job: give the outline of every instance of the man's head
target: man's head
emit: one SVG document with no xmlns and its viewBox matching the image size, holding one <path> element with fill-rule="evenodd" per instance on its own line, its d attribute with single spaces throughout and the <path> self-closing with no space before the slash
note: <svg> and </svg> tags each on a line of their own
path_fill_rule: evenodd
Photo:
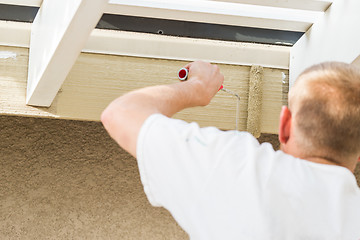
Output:
<svg viewBox="0 0 360 240">
<path fill-rule="evenodd" d="M 283 109 L 281 120 L 279 136 L 284 151 L 297 157 L 308 158 L 322 158 L 347 167 L 351 168 L 355 166 L 356 161 L 360 156 L 360 70 L 359 70 L 348 64 L 333 62 L 328 62 L 311 67 L 303 72 L 299 77 L 290 91 L 289 96 L 289 109 Z M 290 120 L 287 126 L 283 123 Z"/>
</svg>

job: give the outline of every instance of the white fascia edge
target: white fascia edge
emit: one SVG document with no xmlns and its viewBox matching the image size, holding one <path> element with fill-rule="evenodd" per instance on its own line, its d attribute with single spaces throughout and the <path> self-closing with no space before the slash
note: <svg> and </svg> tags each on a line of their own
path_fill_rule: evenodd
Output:
<svg viewBox="0 0 360 240">
<path fill-rule="evenodd" d="M 92 32 L 82 52 L 115 55 L 140 57 L 151 58 L 188 61 L 201 60 L 217 63 L 248 66 L 255 65 L 260 65 L 265 67 L 281 69 L 289 69 L 289 59 L 291 47 L 260 44 L 231 42 L 212 40 L 184 38 L 150 34 L 108 30 L 95 29 Z M 31 24 L 27 23 L 11 22 L 0 21 L 0 45 L 29 48 Z"/>
</svg>

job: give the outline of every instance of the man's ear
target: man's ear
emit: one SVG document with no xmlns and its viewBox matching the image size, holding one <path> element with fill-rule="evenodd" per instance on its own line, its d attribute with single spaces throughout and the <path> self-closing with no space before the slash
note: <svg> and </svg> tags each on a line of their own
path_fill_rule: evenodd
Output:
<svg viewBox="0 0 360 240">
<path fill-rule="evenodd" d="M 359 155 L 358 162 L 360 162 L 360 157 Z"/>
<path fill-rule="evenodd" d="M 286 144 L 290 137 L 291 124 L 292 116 L 290 111 L 288 107 L 284 106 L 283 105 L 280 116 L 279 135 L 279 139 L 280 143 L 285 144 Z"/>
</svg>

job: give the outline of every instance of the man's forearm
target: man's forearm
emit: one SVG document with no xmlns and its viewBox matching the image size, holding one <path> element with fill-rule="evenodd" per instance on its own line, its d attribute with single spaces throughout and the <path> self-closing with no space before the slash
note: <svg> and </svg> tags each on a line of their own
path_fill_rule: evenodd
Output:
<svg viewBox="0 0 360 240">
<path fill-rule="evenodd" d="M 130 92 L 115 100 L 106 108 L 101 117 L 101 119 L 106 129 L 119 145 L 131 154 L 136 157 L 136 141 L 141 127 L 145 120 L 151 115 L 155 113 L 160 113 L 169 117 L 185 108 L 193 106 L 189 94 L 189 83 L 177 83 L 175 84 L 150 87 Z"/>
<path fill-rule="evenodd" d="M 151 115 L 155 113 L 160 113 L 169 117 L 185 108 L 196 106 L 204 106 L 208 104 L 216 93 L 223 82 L 223 76 L 216 65 L 212 65 L 208 63 L 198 61 L 191 63 L 186 66 L 189 70 L 189 77 L 188 81 L 167 85 L 143 88 L 126 94 L 112 102 L 105 110 L 100 118 L 106 129 L 119 145 L 131 154 L 136 157 L 136 145 L 139 132 L 145 120 Z"/>
</svg>

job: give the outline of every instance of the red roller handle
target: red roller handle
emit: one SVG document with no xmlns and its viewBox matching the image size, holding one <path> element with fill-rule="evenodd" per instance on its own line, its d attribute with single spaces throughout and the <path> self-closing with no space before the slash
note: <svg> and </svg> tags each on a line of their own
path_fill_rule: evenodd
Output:
<svg viewBox="0 0 360 240">
<path fill-rule="evenodd" d="M 178 76 L 179 80 L 183 81 L 187 80 L 188 74 L 188 69 L 186 68 L 181 68 L 178 72 Z"/>
<path fill-rule="evenodd" d="M 187 68 L 181 68 L 178 72 L 178 77 L 180 81 L 186 81 L 188 76 L 189 71 L 188 70 Z M 223 89 L 223 85 L 221 85 L 221 88 L 220 86 L 219 90 Z"/>
</svg>

